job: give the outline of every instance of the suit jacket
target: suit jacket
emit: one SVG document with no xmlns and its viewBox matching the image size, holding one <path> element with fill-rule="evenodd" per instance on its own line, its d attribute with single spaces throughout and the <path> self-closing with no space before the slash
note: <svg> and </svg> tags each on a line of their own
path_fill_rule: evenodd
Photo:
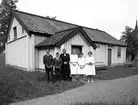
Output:
<svg viewBox="0 0 138 105">
<path fill-rule="evenodd" d="M 53 59 L 52 55 L 46 56 L 48 55 L 44 55 L 43 57 L 43 61 L 44 65 L 48 68 L 52 66 L 53 66 Z"/>
</svg>

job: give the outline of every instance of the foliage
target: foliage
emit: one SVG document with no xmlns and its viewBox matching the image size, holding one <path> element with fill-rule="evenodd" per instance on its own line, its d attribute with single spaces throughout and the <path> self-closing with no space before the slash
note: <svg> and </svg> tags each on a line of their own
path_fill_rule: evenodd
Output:
<svg viewBox="0 0 138 105">
<path fill-rule="evenodd" d="M 16 9 L 16 3 L 19 1 L 15 0 L 2 0 L 2 1 L 0 5 L 0 50 L 3 50 L 5 46 L 4 47 L 7 38 L 8 30 L 11 20 L 12 16 L 12 10 L 15 9 Z"/>
<path fill-rule="evenodd" d="M 127 57 L 131 55 L 132 56 L 132 60 L 131 58 L 132 62 L 137 54 L 138 50 L 138 40 L 137 36 L 136 36 L 134 31 L 131 27 L 127 26 L 125 27 L 125 31 L 121 33 L 123 34 L 121 37 L 121 41 L 125 44 L 127 45 L 127 50 L 126 48 L 127 56 Z"/>
</svg>

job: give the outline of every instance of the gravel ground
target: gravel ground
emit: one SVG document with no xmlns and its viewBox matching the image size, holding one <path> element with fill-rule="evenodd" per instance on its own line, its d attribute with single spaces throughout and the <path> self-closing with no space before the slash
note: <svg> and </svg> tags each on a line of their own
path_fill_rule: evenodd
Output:
<svg viewBox="0 0 138 105">
<path fill-rule="evenodd" d="M 63 93 L 49 96 L 39 98 L 25 101 L 24 102 L 14 103 L 10 105 L 68 105 L 80 102 L 99 102 L 116 103 L 130 103 L 135 100 L 138 105 L 138 75 L 136 75 L 134 76 L 129 77 L 113 80 L 109 80 L 97 81 L 93 83 L 85 83 L 87 84 L 83 86 L 78 88 L 67 91 Z"/>
</svg>

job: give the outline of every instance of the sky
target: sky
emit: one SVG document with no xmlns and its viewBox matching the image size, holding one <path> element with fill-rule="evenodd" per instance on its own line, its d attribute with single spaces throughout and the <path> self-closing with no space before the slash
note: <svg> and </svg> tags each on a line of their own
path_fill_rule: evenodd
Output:
<svg viewBox="0 0 138 105">
<path fill-rule="evenodd" d="M 19 1 L 17 4 L 18 10 L 35 14 L 43 16 L 47 16 L 48 15 L 52 17 L 56 16 L 56 19 L 84 26 L 92 28 L 97 28 L 100 30 L 106 31 L 108 33 L 118 39 L 120 39 L 120 37 L 125 28 L 125 26 L 129 26 L 133 28 L 134 28 L 136 23 L 136 19 L 138 19 L 138 0 L 17 0 Z"/>
</svg>

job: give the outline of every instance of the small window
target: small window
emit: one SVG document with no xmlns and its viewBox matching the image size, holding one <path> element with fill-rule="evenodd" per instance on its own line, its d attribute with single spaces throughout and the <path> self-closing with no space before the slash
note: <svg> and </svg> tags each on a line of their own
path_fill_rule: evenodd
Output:
<svg viewBox="0 0 138 105">
<path fill-rule="evenodd" d="M 23 27 L 22 28 L 22 34 L 24 34 L 24 30 L 25 31 Z"/>
<path fill-rule="evenodd" d="M 17 39 L 17 29 L 16 25 L 13 29 L 14 33 L 14 39 Z"/>
<path fill-rule="evenodd" d="M 119 47 L 118 46 L 117 57 L 121 57 L 121 47 Z"/>
</svg>

